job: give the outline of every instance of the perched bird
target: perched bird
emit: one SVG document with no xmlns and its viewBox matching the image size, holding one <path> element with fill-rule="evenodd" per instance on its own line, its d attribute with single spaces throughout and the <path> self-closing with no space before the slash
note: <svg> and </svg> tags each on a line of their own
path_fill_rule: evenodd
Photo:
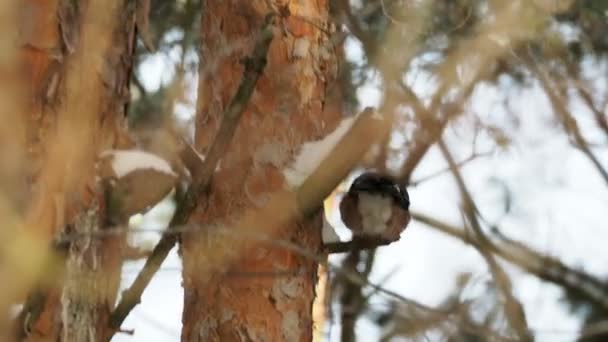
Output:
<svg viewBox="0 0 608 342">
<path fill-rule="evenodd" d="M 409 207 L 410 203 L 408 193 L 404 186 L 400 186 L 390 178 L 375 172 L 366 172 L 356 178 L 340 203 L 340 214 L 345 226 L 351 230 L 354 238 L 373 237 L 393 241 L 398 240 L 401 232 L 405 229 L 410 220 Z"/>
</svg>

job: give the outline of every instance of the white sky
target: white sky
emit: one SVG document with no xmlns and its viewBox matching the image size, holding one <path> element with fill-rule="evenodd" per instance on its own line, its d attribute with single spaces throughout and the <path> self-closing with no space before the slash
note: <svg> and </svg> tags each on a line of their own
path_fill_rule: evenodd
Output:
<svg viewBox="0 0 608 342">
<path fill-rule="evenodd" d="M 608 188 L 587 159 L 578 151 L 571 147 L 559 127 L 551 124 L 548 103 L 537 89 L 520 93 L 513 91 L 509 102 L 520 121 L 520 126 L 511 125 L 506 112 L 495 104 L 505 95 L 493 88 L 486 87 L 474 97 L 473 111 L 501 127 L 511 127 L 509 133 L 514 143 L 507 149 L 466 165 L 462 172 L 483 214 L 491 221 L 500 219 L 503 206 L 502 189 L 493 179 L 504 181 L 512 191 L 513 201 L 512 213 L 500 220 L 502 231 L 511 237 L 522 240 L 540 250 L 558 257 L 571 266 L 582 266 L 599 275 L 608 273 L 608 252 L 605 247 L 608 231 L 603 223 L 608 201 Z M 412 221 L 400 242 L 380 249 L 371 280 L 380 281 L 390 270 L 399 269 L 383 286 L 428 305 L 438 305 L 453 289 L 457 272 L 471 271 L 474 278 L 484 282 L 489 277 L 484 263 L 476 251 L 460 242 Z M 174 249 L 144 294 L 143 299 L 123 324 L 124 329 L 135 329 L 134 336 L 118 335 L 112 341 L 179 341 L 183 295 L 181 284 L 180 260 Z M 574 341 L 580 323 L 559 302 L 560 290 L 510 267 L 506 268 L 513 277 L 515 294 L 523 302 L 530 326 L 535 332 L 538 341 Z M 450 174 L 446 174 L 409 189 L 413 209 L 456 224 L 460 223 L 459 196 Z M 170 57 L 154 57 L 143 63 L 140 72 L 145 85 L 152 89 L 166 80 Z M 448 130 L 446 140 L 458 160 L 467 157 L 471 145 L 465 128 L 462 124 L 459 131 Z M 444 168 L 445 164 L 438 150 L 432 149 L 413 174 L 415 179 Z M 164 203 L 143 217 L 142 227 L 162 227 L 168 220 L 173 207 L 170 203 Z M 378 82 L 373 80 L 357 93 L 362 107 L 379 103 L 382 94 L 377 88 Z M 372 323 L 362 318 L 356 328 L 361 340 L 374 339 L 378 332 Z M 130 283 L 144 262 L 129 262 L 124 268 L 123 288 Z M 361 51 L 351 42 L 347 50 L 351 59 L 361 58 Z M 478 151 L 485 151 L 490 145 L 487 139 L 480 139 Z M 143 241 L 158 240 L 158 234 L 148 232 Z M 604 164 L 608 167 L 608 155 L 598 153 Z M 336 326 L 332 331 L 332 340 L 339 340 Z"/>
</svg>

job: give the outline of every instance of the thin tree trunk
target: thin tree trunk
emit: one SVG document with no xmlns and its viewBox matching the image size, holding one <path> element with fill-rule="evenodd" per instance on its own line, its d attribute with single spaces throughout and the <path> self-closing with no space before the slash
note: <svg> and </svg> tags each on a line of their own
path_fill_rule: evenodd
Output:
<svg viewBox="0 0 608 342">
<path fill-rule="evenodd" d="M 191 220 L 200 225 L 200 231 L 182 235 L 181 248 L 184 264 L 184 288 L 185 292 L 182 341 L 310 341 L 312 337 L 312 308 L 317 270 L 317 263 L 269 243 L 262 243 L 243 232 L 239 239 L 251 239 L 246 249 L 232 251 L 239 261 L 230 265 L 214 265 L 219 274 L 205 274 L 213 260 L 203 258 L 201 252 L 214 247 L 214 235 L 227 228 L 247 210 L 265 207 L 270 194 L 286 187 L 281 171 L 291 160 L 303 142 L 320 138 L 336 125 L 340 112 L 325 103 L 330 80 L 335 74 L 335 52 L 329 40 L 328 1 L 311 1 L 289 2 L 288 8 L 268 8 L 267 4 L 275 1 L 252 0 L 206 0 L 203 9 L 201 64 L 199 83 L 199 97 L 196 125 L 196 146 L 203 155 L 213 140 L 223 113 L 241 80 L 243 70 L 242 59 L 250 54 L 266 15 L 272 11 L 280 14 L 275 19 L 275 35 L 268 54 L 268 64 L 258 83 L 229 148 L 214 176 L 208 195 Z M 316 253 L 320 248 L 320 216 L 310 220 L 292 223 L 284 227 L 276 238 L 294 242 Z"/>
<path fill-rule="evenodd" d="M 106 149 L 129 146 L 124 117 L 129 95 L 129 85 L 135 30 L 135 2 L 122 0 L 90 0 L 86 1 L 58 0 L 44 1 L 26 0 L 21 10 L 20 42 L 25 62 L 29 71 L 30 108 L 28 118 L 28 179 L 31 186 L 30 199 L 26 214 L 26 228 L 46 247 L 62 250 L 62 255 L 54 255 L 55 265 L 43 265 L 48 268 L 62 270 L 54 273 L 43 272 L 39 286 L 29 294 L 17 330 L 17 337 L 26 340 L 103 341 L 107 317 L 114 304 L 120 278 L 122 236 L 100 237 L 99 231 L 105 227 L 105 203 L 103 186 L 96 180 L 96 164 L 99 153 Z"/>
</svg>

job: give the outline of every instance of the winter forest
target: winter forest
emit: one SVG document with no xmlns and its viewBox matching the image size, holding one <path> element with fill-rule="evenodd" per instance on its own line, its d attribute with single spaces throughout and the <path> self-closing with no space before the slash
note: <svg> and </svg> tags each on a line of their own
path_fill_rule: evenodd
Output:
<svg viewBox="0 0 608 342">
<path fill-rule="evenodd" d="M 0 335 L 0 341 L 111 341 L 115 342 L 212 341 L 446 341 L 608 341 L 608 189 L 608 0 L 1 0 L 0 5 Z"/>
</svg>

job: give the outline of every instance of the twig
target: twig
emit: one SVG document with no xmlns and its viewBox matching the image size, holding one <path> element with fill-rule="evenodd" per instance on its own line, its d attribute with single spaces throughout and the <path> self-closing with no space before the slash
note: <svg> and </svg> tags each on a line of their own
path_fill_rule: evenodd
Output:
<svg viewBox="0 0 608 342">
<path fill-rule="evenodd" d="M 449 166 L 440 170 L 434 172 L 412 181 L 410 183 L 411 186 L 415 186 L 439 176 L 445 173 L 450 171 Z M 488 156 L 495 152 L 492 150 L 481 153 L 474 152 L 468 157 L 455 164 L 458 168 L 462 168 L 462 167 L 478 158 Z"/>
<path fill-rule="evenodd" d="M 593 114 L 595 119 L 596 123 L 601 130 L 608 136 L 608 119 L 604 113 L 595 105 L 593 97 L 590 90 L 583 84 L 584 80 L 582 78 L 580 74 L 580 69 L 577 65 L 567 59 L 563 61 L 567 71 L 568 75 L 573 81 L 571 82 L 576 90 L 579 96 Z"/>
<path fill-rule="evenodd" d="M 573 269 L 564 264 L 559 260 L 549 256 L 543 255 L 520 242 L 517 242 L 507 238 L 503 238 L 503 243 L 496 243 L 491 246 L 493 253 L 513 264 L 545 281 L 550 282 L 581 294 L 590 301 L 599 305 L 604 308 L 608 309 L 608 291 L 602 281 L 593 276 L 581 271 Z M 468 234 L 464 228 L 456 226 L 415 211 L 410 211 L 412 218 L 417 221 L 442 232 L 463 242 L 474 246 L 478 246 L 479 242 L 475 237 Z"/>
<path fill-rule="evenodd" d="M 177 242 L 178 234 L 171 231 L 171 227 L 175 227 L 186 223 L 197 205 L 199 197 L 205 192 L 209 185 L 214 171 L 218 162 L 227 149 L 242 115 L 247 106 L 256 84 L 266 65 L 266 55 L 273 37 L 271 24 L 273 15 L 268 15 L 258 41 L 255 46 L 252 57 L 246 60 L 243 78 L 236 93 L 224 114 L 222 122 L 215 139 L 205 159 L 199 172 L 193 175 L 192 184 L 180 200 L 175 214 L 170 222 L 169 229 L 163 236 L 156 246 L 132 285 L 124 291 L 121 300 L 109 318 L 109 327 L 114 331 L 118 330 L 127 316 L 136 305 L 140 302 L 142 294 L 154 275 L 158 270 L 168 254 Z"/>
<path fill-rule="evenodd" d="M 331 254 L 338 253 L 344 253 L 352 251 L 356 251 L 369 249 L 373 249 L 382 246 L 386 246 L 396 241 L 394 241 L 381 238 L 371 237 L 366 237 L 364 238 L 354 238 L 350 241 L 342 242 L 337 242 L 327 243 L 322 246 L 324 250 Z"/>
<path fill-rule="evenodd" d="M 463 211 L 469 222 L 479 243 L 477 249 L 486 261 L 493 276 L 498 289 L 500 290 L 505 300 L 506 319 L 517 334 L 520 341 L 533 341 L 532 337 L 526 321 L 522 305 L 514 296 L 512 292 L 512 284 L 506 273 L 498 263 L 491 252 L 493 243 L 487 238 L 482 230 L 481 225 L 477 217 L 479 212 L 471 195 L 467 188 L 455 162 L 444 141 L 439 139 L 438 144 L 442 153 L 447 161 L 454 177 L 463 199 L 464 210 Z"/>
<path fill-rule="evenodd" d="M 580 84 L 581 80 L 576 81 L 578 82 L 574 82 L 575 86 L 580 97 L 587 106 L 592 112 L 594 116 L 596 122 L 598 126 L 602 129 L 604 133 L 608 136 L 608 120 L 605 114 L 600 111 L 595 105 L 592 96 L 588 90 Z"/>
<path fill-rule="evenodd" d="M 238 237 L 242 237 L 244 233 L 250 238 L 270 243 L 275 246 L 283 248 L 315 261 L 321 265 L 326 267 L 351 282 L 363 286 L 367 286 L 376 291 L 384 294 L 405 304 L 410 305 L 420 310 L 431 313 L 438 314 L 447 314 L 444 310 L 429 307 L 408 298 L 396 292 L 386 289 L 381 286 L 370 281 L 356 272 L 352 272 L 339 266 L 334 265 L 328 262 L 325 257 L 317 254 L 299 245 L 287 240 L 278 240 L 272 236 L 265 235 L 265 234 L 240 232 L 236 233 L 230 229 L 221 230 L 226 234 L 238 234 Z"/>
<path fill-rule="evenodd" d="M 562 99 L 563 94 L 560 95 L 551 84 L 551 80 L 548 74 L 536 60 L 531 56 L 532 61 L 527 61 L 527 65 L 530 71 L 536 76 L 548 97 L 549 100 L 556 115 L 563 127 L 565 132 L 574 139 L 574 146 L 578 147 L 597 169 L 604 181 L 608 184 L 608 172 L 601 163 L 590 148 L 589 144 L 583 135 L 576 120 L 571 112 L 567 107 L 568 103 Z M 589 109 L 593 110 L 593 106 Z"/>
<path fill-rule="evenodd" d="M 126 260 L 138 260 L 146 258 L 150 256 L 152 251 L 148 249 L 144 249 L 137 247 L 127 245 L 123 251 L 123 258 Z"/>
<path fill-rule="evenodd" d="M 553 283 L 579 293 L 588 300 L 608 309 L 608 292 L 603 281 L 583 271 L 573 269 L 563 263 L 559 260 L 549 256 L 543 255 L 522 243 L 501 235 L 497 236 L 501 242 L 492 244 L 492 252 L 509 262 L 515 265 L 545 281 Z M 478 245 L 477 239 L 462 228 L 415 211 L 410 210 L 413 219 L 463 242 L 474 246 Z M 125 233 L 124 229 L 111 229 L 87 234 L 72 234 L 62 237 L 60 243 L 68 243 L 82 238 L 101 237 Z M 174 233 L 192 232 L 200 227 L 189 225 L 182 225 L 171 228 Z M 163 232 L 163 229 L 136 229 L 133 233 L 156 232 Z M 500 231 L 499 227 L 494 227 L 494 231 Z"/>
<path fill-rule="evenodd" d="M 366 301 L 362 293 L 363 285 L 345 280 L 343 284 L 340 298 L 341 306 L 341 341 L 346 342 L 354 341 L 356 336 L 355 331 L 355 325 L 358 318 L 367 305 Z M 372 250 L 364 252 L 359 250 L 352 250 L 342 264 L 342 269 L 354 274 L 359 274 L 365 279 L 367 279 L 372 269 L 375 256 L 375 250 Z M 359 273 L 358 268 L 363 260 L 364 269 Z"/>
<path fill-rule="evenodd" d="M 475 88 L 476 82 L 469 82 L 462 91 L 458 99 L 448 105 L 442 105 L 441 102 L 447 90 L 445 85 L 437 91 L 428 109 L 427 109 L 416 95 L 407 85 L 400 83 L 402 89 L 407 103 L 412 107 L 420 124 L 420 128 L 416 131 L 412 140 L 413 145 L 408 152 L 408 156 L 401 169 L 399 179 L 401 183 L 409 184 L 414 170 L 431 147 L 439 140 L 447 124 L 463 112 L 466 100 L 472 93 Z M 444 109 L 441 117 L 436 117 L 434 113 L 440 111 L 441 106 Z M 480 77 L 480 73 L 475 76 Z"/>
</svg>

